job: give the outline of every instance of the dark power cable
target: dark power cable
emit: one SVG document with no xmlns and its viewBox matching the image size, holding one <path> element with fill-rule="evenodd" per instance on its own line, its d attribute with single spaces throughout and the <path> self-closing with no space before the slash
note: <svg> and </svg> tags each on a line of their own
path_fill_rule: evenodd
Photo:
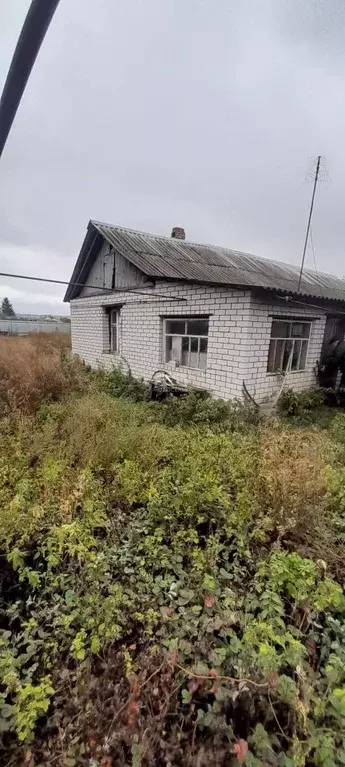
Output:
<svg viewBox="0 0 345 767">
<path fill-rule="evenodd" d="M 0 101 L 0 157 L 4 148 L 29 77 L 42 43 L 58 4 L 60 0 L 32 0 L 12 60 Z"/>
<path fill-rule="evenodd" d="M 100 292 L 119 293 L 133 292 L 150 297 L 166 299 L 173 301 L 186 301 L 187 299 L 182 297 L 170 296 L 163 294 L 151 294 L 135 286 L 126 286 L 119 288 L 110 288 L 93 285 L 87 283 L 73 282 L 40 277 L 0 272 L 0 277 L 6 277 L 34 281 L 43 282 L 61 285 L 71 285 L 77 287 L 85 287 L 99 290 Z M 153 285 L 148 285 L 147 289 L 153 288 Z"/>
</svg>

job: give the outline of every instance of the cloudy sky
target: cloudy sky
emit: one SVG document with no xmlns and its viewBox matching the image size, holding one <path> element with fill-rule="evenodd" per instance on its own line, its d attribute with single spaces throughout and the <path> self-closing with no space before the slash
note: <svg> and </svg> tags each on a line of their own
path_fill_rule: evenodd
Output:
<svg viewBox="0 0 345 767">
<path fill-rule="evenodd" d="M 174 225 L 185 227 L 188 239 L 225 245 L 266 257 L 299 264 L 312 186 L 309 176 L 318 153 L 325 157 L 325 181 L 318 186 L 312 235 L 317 269 L 345 275 L 345 4 L 342 0 L 115 0 L 61 0 L 38 57 L 0 163 L 0 270 L 69 279 L 89 218 L 168 235 Z M 0 278 L 0 298 L 8 294 L 18 311 L 67 312 L 69 307 L 62 304 L 63 289 Z M 3 83 L 30 0 L 0 0 L 0 89 Z M 313 254 L 308 248 L 307 265 L 314 269 Z"/>
</svg>

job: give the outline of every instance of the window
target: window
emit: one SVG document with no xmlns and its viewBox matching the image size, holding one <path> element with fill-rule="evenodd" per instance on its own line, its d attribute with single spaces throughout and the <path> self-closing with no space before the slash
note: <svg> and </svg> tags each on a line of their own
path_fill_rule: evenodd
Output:
<svg viewBox="0 0 345 767">
<path fill-rule="evenodd" d="M 267 371 L 271 373 L 275 373 L 286 369 L 291 353 L 291 370 L 296 371 L 305 369 L 311 324 L 310 322 L 295 320 L 293 321 L 272 319 L 271 337 L 268 356 Z"/>
<path fill-rule="evenodd" d="M 109 325 L 110 347 L 110 352 L 118 352 L 118 334 L 119 314 L 119 310 L 116 308 L 110 310 L 109 317 Z"/>
<path fill-rule="evenodd" d="M 186 319 L 182 318 L 168 319 L 165 320 L 165 362 L 174 361 L 183 366 L 202 369 L 206 369 L 208 339 L 208 328 L 209 322 L 208 318 L 202 318 L 193 317 Z"/>
</svg>

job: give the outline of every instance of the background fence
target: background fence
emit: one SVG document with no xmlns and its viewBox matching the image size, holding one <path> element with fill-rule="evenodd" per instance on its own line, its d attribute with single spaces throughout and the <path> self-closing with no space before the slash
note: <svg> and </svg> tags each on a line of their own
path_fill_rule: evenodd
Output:
<svg viewBox="0 0 345 767">
<path fill-rule="evenodd" d="M 17 335 L 26 335 L 30 333 L 41 332 L 48 332 L 71 333 L 71 327 L 70 323 L 57 320 L 33 320 L 5 319 L 0 319 L 0 334 Z"/>
</svg>

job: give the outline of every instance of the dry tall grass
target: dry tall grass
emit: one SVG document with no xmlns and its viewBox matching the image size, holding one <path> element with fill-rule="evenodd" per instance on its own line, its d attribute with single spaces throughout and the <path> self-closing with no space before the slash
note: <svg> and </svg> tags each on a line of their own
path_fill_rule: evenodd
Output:
<svg viewBox="0 0 345 767">
<path fill-rule="evenodd" d="M 62 398 L 73 390 L 80 391 L 85 382 L 85 376 L 82 364 L 72 358 L 70 351 L 70 335 L 41 333 L 22 337 L 4 336 L 0 338 L 0 415 L 18 410 L 25 413 L 33 413 L 42 400 L 54 401 Z"/>
</svg>

